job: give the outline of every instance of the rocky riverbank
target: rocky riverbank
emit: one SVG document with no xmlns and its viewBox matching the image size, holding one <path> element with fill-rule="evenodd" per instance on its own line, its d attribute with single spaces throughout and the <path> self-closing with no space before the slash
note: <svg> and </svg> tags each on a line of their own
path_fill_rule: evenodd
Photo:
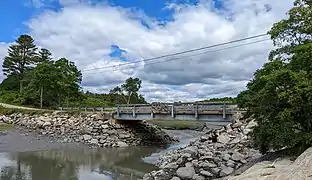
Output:
<svg viewBox="0 0 312 180">
<path fill-rule="evenodd" d="M 264 161 L 256 164 L 238 176 L 227 177 L 227 178 L 223 180 L 312 180 L 312 147 L 303 152 L 295 161 L 292 161 L 290 157 L 278 158 L 273 161 Z"/>
<path fill-rule="evenodd" d="M 4 115 L 0 116 L 0 122 L 2 122 L 29 129 L 34 131 L 42 135 L 44 135 L 58 139 L 62 142 L 77 142 L 87 144 L 93 147 L 122 147 L 140 145 L 151 145 L 168 144 L 176 141 L 160 128 L 154 125 L 149 124 L 145 122 L 135 122 L 133 121 L 125 123 L 118 123 L 111 119 L 100 113 L 84 113 L 72 115 L 61 113 L 48 113 L 41 115 L 32 115 L 19 113 L 15 113 L 10 115 Z"/>
<path fill-rule="evenodd" d="M 256 124 L 254 121 L 245 124 L 237 119 L 235 122 L 228 125 L 220 129 L 215 130 L 211 130 L 206 133 L 197 140 L 186 147 L 178 150 L 170 151 L 160 158 L 157 164 L 160 170 L 149 173 L 144 176 L 143 180 L 175 180 L 186 179 L 201 180 L 219 178 L 227 176 L 233 173 L 245 164 L 261 156 L 259 152 L 251 148 L 250 139 L 248 135 Z"/>
</svg>

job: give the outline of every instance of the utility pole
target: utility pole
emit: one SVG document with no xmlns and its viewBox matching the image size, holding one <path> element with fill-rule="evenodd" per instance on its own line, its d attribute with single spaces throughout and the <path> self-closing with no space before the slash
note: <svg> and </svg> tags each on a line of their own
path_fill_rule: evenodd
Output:
<svg viewBox="0 0 312 180">
<path fill-rule="evenodd" d="M 43 104 L 43 86 L 41 86 L 40 91 L 40 107 L 42 110 Z"/>
</svg>

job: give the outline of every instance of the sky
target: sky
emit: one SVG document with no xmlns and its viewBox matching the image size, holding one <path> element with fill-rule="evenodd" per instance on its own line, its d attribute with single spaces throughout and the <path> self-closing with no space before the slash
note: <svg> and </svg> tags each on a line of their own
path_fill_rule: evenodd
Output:
<svg viewBox="0 0 312 180">
<path fill-rule="evenodd" d="M 76 64 L 83 74 L 82 86 L 84 90 L 100 93 L 108 92 L 112 88 L 123 83 L 128 77 L 139 77 L 142 81 L 142 88 L 140 92 L 149 101 L 161 101 L 165 102 L 182 101 L 193 101 L 218 97 L 235 96 L 241 91 L 245 89 L 254 72 L 266 62 L 268 54 L 273 47 L 269 36 L 207 49 L 190 53 L 147 61 L 143 60 L 165 55 L 214 45 L 261 34 L 268 32 L 274 23 L 288 17 L 286 13 L 293 5 L 293 0 L 156 0 L 24 0 L 1 0 L 0 5 L 0 64 L 6 55 L 8 46 L 21 34 L 28 34 L 32 36 L 38 46 L 49 49 L 55 59 L 65 57 Z M 6 78 L 1 73 L 0 79 Z M 247 44 L 254 41 L 259 43 Z"/>
</svg>

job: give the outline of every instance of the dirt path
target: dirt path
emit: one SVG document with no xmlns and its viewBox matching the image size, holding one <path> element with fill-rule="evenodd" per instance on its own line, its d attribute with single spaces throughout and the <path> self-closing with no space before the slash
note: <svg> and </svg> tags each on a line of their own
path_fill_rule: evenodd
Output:
<svg viewBox="0 0 312 180">
<path fill-rule="evenodd" d="M 40 109 L 32 108 L 20 106 L 12 105 L 4 103 L 0 103 L 0 107 L 1 106 L 5 108 L 19 109 L 34 110 L 42 110 Z"/>
</svg>

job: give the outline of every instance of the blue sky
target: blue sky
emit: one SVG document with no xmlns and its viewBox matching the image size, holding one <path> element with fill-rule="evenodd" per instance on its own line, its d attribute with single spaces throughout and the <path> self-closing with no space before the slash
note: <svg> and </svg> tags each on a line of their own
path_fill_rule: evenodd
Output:
<svg viewBox="0 0 312 180">
<path fill-rule="evenodd" d="M 57 0 L 40 0 L 43 2 L 39 7 L 31 1 L 33 0 L 11 0 L 13 1 L 6 0 L 2 0 L 0 3 L 0 21 L 3 26 L 0 29 L 0 42 L 4 42 L 6 43 L 13 42 L 20 34 L 28 32 L 27 27 L 25 24 L 28 20 L 34 17 L 47 10 L 59 11 L 62 7 Z M 198 0 L 177 0 L 173 1 L 159 0 L 154 1 L 148 0 L 108 0 L 108 4 L 112 6 L 120 6 L 124 8 L 134 8 L 144 12 L 147 16 L 152 17 L 160 21 L 171 21 L 173 11 L 169 9 L 164 8 L 167 4 L 173 2 L 179 4 L 181 3 L 196 4 Z M 126 58 L 121 55 L 126 52 L 118 47 L 118 45 L 112 45 L 110 56 L 113 57 L 119 57 L 122 61 L 126 61 Z M 92 5 L 100 2 L 100 0 L 91 0 Z M 143 21 L 141 23 L 145 24 Z"/>
<path fill-rule="evenodd" d="M 57 0 L 40 0 L 44 2 L 44 5 L 36 8 L 32 1 L 41 1 L 39 0 L 2 0 L 0 3 L 0 21 L 2 25 L 0 29 L 0 42 L 11 42 L 15 40 L 19 35 L 23 33 L 27 33 L 27 27 L 25 24 L 28 20 L 35 16 L 40 15 L 43 11 L 47 10 L 51 10 L 56 11 L 60 10 L 62 7 Z M 181 3 L 194 4 L 198 3 L 197 0 L 134 0 L 108 0 L 108 3 L 112 6 L 120 6 L 126 8 L 134 8 L 143 11 L 147 16 L 155 18 L 160 21 L 172 21 L 172 10 L 164 8 L 169 3 L 174 3 L 179 4 Z M 215 0 L 216 7 L 221 7 L 221 0 Z M 98 3 L 102 0 L 89 0 L 94 3 Z"/>
</svg>

